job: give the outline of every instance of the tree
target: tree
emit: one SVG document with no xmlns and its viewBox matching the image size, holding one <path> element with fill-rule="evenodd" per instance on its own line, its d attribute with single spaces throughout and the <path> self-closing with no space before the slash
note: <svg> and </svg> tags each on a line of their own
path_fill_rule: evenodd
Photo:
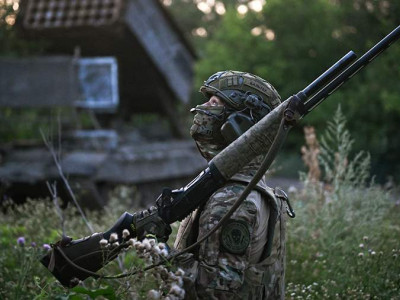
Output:
<svg viewBox="0 0 400 300">
<path fill-rule="evenodd" d="M 350 50 L 353 50 L 360 56 L 399 24 L 400 5 L 397 1 L 378 0 L 374 1 L 362 0 L 317 0 L 309 1 L 287 0 L 269 0 L 260 12 L 249 10 L 243 14 L 238 13 L 238 1 L 226 7 L 226 13 L 208 27 L 206 21 L 202 26 L 208 29 L 208 34 L 200 48 L 200 59 L 196 69 L 196 88 L 209 76 L 217 71 L 227 69 L 247 70 L 269 80 L 280 92 L 283 99 L 303 88 L 325 70 Z M 400 92 L 398 86 L 400 75 L 400 67 L 398 60 L 400 53 L 399 45 L 395 45 L 385 53 L 321 105 L 302 122 L 319 128 L 324 127 L 339 103 L 342 107 L 344 112 L 349 121 L 349 128 L 356 140 L 354 151 L 366 149 L 372 153 L 373 172 L 378 174 L 383 181 L 386 174 L 395 174 L 396 168 L 400 166 L 397 150 L 400 145 L 400 139 L 394 131 L 400 119 Z M 293 150 L 298 149 L 300 141 L 295 140 L 291 145 Z M 195 101 L 200 102 L 198 97 Z"/>
</svg>

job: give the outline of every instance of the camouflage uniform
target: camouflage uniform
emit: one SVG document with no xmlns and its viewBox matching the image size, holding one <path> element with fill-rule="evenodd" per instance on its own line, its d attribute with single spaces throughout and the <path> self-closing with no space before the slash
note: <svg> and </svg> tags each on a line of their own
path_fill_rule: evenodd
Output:
<svg viewBox="0 0 400 300">
<path fill-rule="evenodd" d="M 199 246 L 193 253 L 185 254 L 178 259 L 178 264 L 186 270 L 185 287 L 187 299 L 284 299 L 285 233 L 285 210 L 282 206 L 285 194 L 267 187 L 263 179 L 224 225 Z M 222 71 L 214 74 L 204 83 L 200 90 L 209 101 L 190 110 L 196 113 L 190 133 L 203 157 L 210 160 L 280 103 L 280 96 L 270 83 L 253 74 L 236 71 Z M 191 245 L 210 231 L 228 211 L 254 176 L 261 163 L 261 157 L 256 157 L 253 161 L 230 179 L 226 185 L 215 192 L 204 205 L 196 210 L 181 223 L 175 243 L 175 248 L 181 250 Z M 271 128 L 271 135 L 277 129 Z"/>
<path fill-rule="evenodd" d="M 186 299 L 284 299 L 285 239 L 285 221 L 286 211 L 283 207 L 282 199 L 275 196 L 274 190 L 266 186 L 264 179 L 257 184 L 257 189 L 253 190 L 225 225 L 200 245 L 196 252 L 186 255 L 180 259 L 181 266 L 186 270 L 187 276 L 185 281 Z M 181 223 L 175 243 L 175 248 L 182 249 L 194 243 L 198 238 L 203 236 L 212 229 L 238 198 L 256 171 L 258 164 L 251 164 L 232 178 L 230 182 L 215 192 L 209 199 L 205 205 L 191 214 Z M 271 255 L 267 257 L 263 252 L 267 242 L 268 230 L 269 226 L 275 226 L 275 231 L 273 237 L 273 245 Z M 275 206 L 277 210 L 277 218 L 275 224 L 269 224 L 271 213 Z"/>
</svg>

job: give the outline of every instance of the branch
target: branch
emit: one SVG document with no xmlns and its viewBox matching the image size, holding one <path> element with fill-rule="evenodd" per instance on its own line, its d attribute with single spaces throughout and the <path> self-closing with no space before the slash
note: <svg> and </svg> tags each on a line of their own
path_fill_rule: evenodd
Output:
<svg viewBox="0 0 400 300">
<path fill-rule="evenodd" d="M 56 209 L 56 212 L 58 216 L 60 219 L 60 223 L 62 231 L 62 235 L 63 237 L 66 236 L 65 231 L 65 220 L 62 211 L 58 202 L 57 191 L 57 187 L 56 182 L 55 180 L 53 184 L 50 184 L 47 180 L 46 184 L 52 197 L 53 203 Z"/>
<path fill-rule="evenodd" d="M 40 128 L 40 132 L 43 140 L 46 146 L 51 154 L 58 171 L 59 175 L 61 178 L 67 190 L 79 212 L 82 218 L 89 229 L 91 233 L 94 233 L 94 230 L 92 226 L 86 217 L 77 200 L 73 191 L 68 182 L 68 181 L 65 176 L 62 169 L 59 156 L 57 155 L 53 146 L 45 136 L 42 130 Z"/>
</svg>

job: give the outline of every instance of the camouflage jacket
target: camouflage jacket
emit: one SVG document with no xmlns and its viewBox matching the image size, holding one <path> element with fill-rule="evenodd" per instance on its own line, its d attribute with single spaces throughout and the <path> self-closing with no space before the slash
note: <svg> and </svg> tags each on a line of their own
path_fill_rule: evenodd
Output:
<svg viewBox="0 0 400 300">
<path fill-rule="evenodd" d="M 286 210 L 281 199 L 275 196 L 274 190 L 266 186 L 265 181 L 261 179 L 256 190 L 253 190 L 225 225 L 200 245 L 195 252 L 183 255 L 178 262 L 186 271 L 185 283 L 186 299 L 284 299 L 285 239 L 285 222 Z M 254 174 L 254 169 L 250 168 L 245 169 L 233 177 L 231 181 L 212 195 L 204 206 L 196 210 L 181 223 L 174 247 L 180 250 L 194 243 L 199 237 L 203 236 L 222 218 L 237 199 Z M 267 256 L 264 251 L 268 237 L 268 226 L 275 226 L 271 255 Z M 276 222 L 269 222 L 273 207 L 278 212 Z"/>
</svg>

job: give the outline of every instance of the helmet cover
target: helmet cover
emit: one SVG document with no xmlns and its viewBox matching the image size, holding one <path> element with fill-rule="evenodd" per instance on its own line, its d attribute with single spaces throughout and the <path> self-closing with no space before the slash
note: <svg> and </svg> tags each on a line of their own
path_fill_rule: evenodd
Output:
<svg viewBox="0 0 400 300">
<path fill-rule="evenodd" d="M 214 95 L 222 99 L 227 105 L 235 110 L 242 110 L 250 106 L 244 101 L 246 97 L 243 97 L 246 93 L 255 95 L 271 110 L 278 106 L 281 102 L 281 98 L 275 88 L 267 81 L 257 76 L 250 73 L 237 71 L 220 71 L 210 76 L 199 89 L 201 93 L 208 98 Z M 268 112 L 263 113 L 265 116 Z"/>
</svg>

